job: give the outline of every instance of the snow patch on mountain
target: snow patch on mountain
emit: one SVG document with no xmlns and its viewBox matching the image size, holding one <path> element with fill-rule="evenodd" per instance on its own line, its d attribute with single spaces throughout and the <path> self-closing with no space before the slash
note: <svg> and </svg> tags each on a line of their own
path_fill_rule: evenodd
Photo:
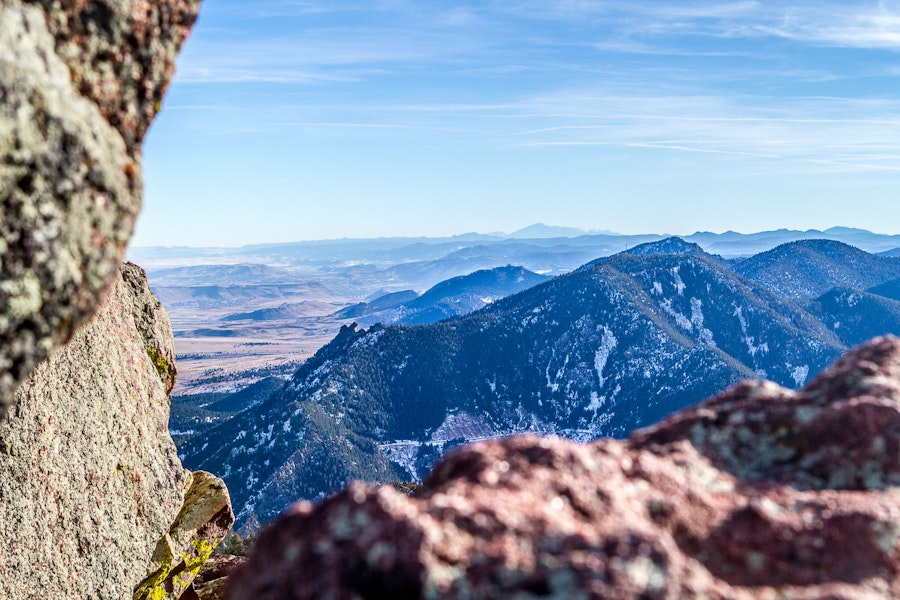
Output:
<svg viewBox="0 0 900 600">
<path fill-rule="evenodd" d="M 423 443 L 412 440 L 402 440 L 394 442 L 378 445 L 380 452 L 384 454 L 391 462 L 395 463 L 408 473 L 413 480 L 419 479 L 416 467 L 416 458 Z"/>
<path fill-rule="evenodd" d="M 674 319 L 677 325 L 681 328 L 687 331 L 693 331 L 693 325 L 690 319 L 689 319 L 683 314 L 679 312 L 673 307 L 673 301 L 669 298 L 664 298 L 659 304 L 663 311 Z"/>
<path fill-rule="evenodd" d="M 594 364 L 598 379 L 600 389 L 602 389 L 607 379 L 603 375 L 603 370 L 607 362 L 611 352 L 617 346 L 617 340 L 610 329 L 602 325 L 598 325 L 598 330 L 602 331 L 602 336 L 600 346 L 595 354 Z"/>
<path fill-rule="evenodd" d="M 442 423 L 431 436 L 431 441 L 437 443 L 443 443 L 453 440 L 463 438 L 470 440 L 490 439 L 498 435 L 485 421 L 483 417 L 471 415 L 463 412 L 447 415 Z"/>
<path fill-rule="evenodd" d="M 743 314 L 743 307 L 736 306 L 733 314 L 738 318 L 741 328 L 742 334 L 742 338 L 747 347 L 751 357 L 755 358 L 758 352 L 762 356 L 766 355 L 769 351 L 768 343 L 755 344 L 755 337 L 748 335 L 748 324 Z"/>
<path fill-rule="evenodd" d="M 711 330 L 704 327 L 704 315 L 702 311 L 702 302 L 699 298 L 692 297 L 690 301 L 691 303 L 691 324 L 697 329 L 698 335 L 702 343 L 715 348 L 716 344 L 713 338 L 713 334 Z"/>
<path fill-rule="evenodd" d="M 671 272 L 675 280 L 674 284 L 676 288 L 678 295 L 682 296 L 686 287 L 686 286 L 680 275 L 680 266 L 676 266 L 671 269 Z"/>
<path fill-rule="evenodd" d="M 808 377 L 809 373 L 809 365 L 802 365 L 794 368 L 791 372 L 791 376 L 795 383 L 798 388 L 804 385 Z"/>
</svg>

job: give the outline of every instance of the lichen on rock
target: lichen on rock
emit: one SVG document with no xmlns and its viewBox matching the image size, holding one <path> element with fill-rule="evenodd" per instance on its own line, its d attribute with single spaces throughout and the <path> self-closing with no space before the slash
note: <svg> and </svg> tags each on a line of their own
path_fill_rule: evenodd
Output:
<svg viewBox="0 0 900 600">
<path fill-rule="evenodd" d="M 172 391 L 177 373 L 175 350 L 168 319 L 160 319 L 157 315 L 164 310 L 160 301 L 147 286 L 146 274 L 137 266 L 127 262 L 122 269 L 123 282 L 129 289 L 132 302 L 135 326 L 144 342 L 145 349 L 165 386 L 167 395 Z"/>
<path fill-rule="evenodd" d="M 199 471 L 192 474 L 185 496 L 183 506 L 168 532 L 160 540 L 153 554 L 150 574 L 134 588 L 133 600 L 179 600 L 211 556 L 217 545 L 228 532 L 234 520 L 227 488 L 222 480 L 209 473 Z"/>
<path fill-rule="evenodd" d="M 158 107 L 173 70 L 174 58 L 197 14 L 200 0 L 171 0 L 151 3 L 144 0 L 96 0 L 85 2 L 61 2 L 57 0 L 0 0 L 0 183 L 0 343 L 0 417 L 5 411 L 18 384 L 55 348 L 59 347 L 95 312 L 116 274 L 141 203 L 140 143 Z"/>
</svg>

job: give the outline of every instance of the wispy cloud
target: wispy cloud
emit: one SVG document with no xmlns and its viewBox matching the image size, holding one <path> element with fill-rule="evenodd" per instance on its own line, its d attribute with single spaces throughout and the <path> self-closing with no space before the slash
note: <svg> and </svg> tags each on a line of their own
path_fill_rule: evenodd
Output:
<svg viewBox="0 0 900 600">
<path fill-rule="evenodd" d="M 844 47 L 871 49 L 900 49 L 900 12 L 883 6 L 877 9 L 871 9 L 851 12 L 836 6 L 836 12 L 826 17 L 819 11 L 808 11 L 786 14 L 780 23 L 761 27 L 760 32 L 802 42 L 822 44 Z"/>
<path fill-rule="evenodd" d="M 798 98 L 790 100 L 760 96 L 734 97 L 657 97 L 564 92 L 556 95 L 537 99 L 522 108 L 532 114 L 542 110 L 554 120 L 561 120 L 560 115 L 567 115 L 568 124 L 515 132 L 514 136 L 527 146 L 578 144 L 652 148 L 672 151 L 718 154 L 767 159 L 788 163 L 804 163 L 816 168 L 826 165 L 847 170 L 900 170 L 900 102 L 864 100 L 849 98 Z"/>
<path fill-rule="evenodd" d="M 365 109 L 371 115 L 388 112 L 418 123 L 459 124 L 454 130 L 467 136 L 463 143 L 480 146 L 538 148 L 589 146 L 706 154 L 770 161 L 767 169 L 803 169 L 810 171 L 900 171 L 900 101 L 826 97 L 775 98 L 763 96 L 676 96 L 648 93 L 647 88 L 615 92 L 568 89 L 511 103 L 372 106 Z"/>
<path fill-rule="evenodd" d="M 714 3 L 677 1 L 669 2 L 605 2 L 582 0 L 511 1 L 498 3 L 495 9 L 537 20 L 564 20 L 587 22 L 606 28 L 613 35 L 608 47 L 642 53 L 651 52 L 658 38 L 676 35 L 687 35 L 729 38 L 777 37 L 803 43 L 832 45 L 842 47 L 900 49 L 900 9 L 895 2 L 815 2 L 803 1 L 773 2 L 743 1 Z"/>
<path fill-rule="evenodd" d="M 255 15 L 281 15 L 298 29 L 273 35 L 199 40 L 181 67 L 179 81 L 198 84 L 261 83 L 311 87 L 321 91 L 318 104 L 259 101 L 251 109 L 258 128 L 276 130 L 286 124 L 351 136 L 377 131 L 408 136 L 420 131 L 429 144 L 440 143 L 442 133 L 455 136 L 445 143 L 524 147 L 592 145 L 729 156 L 852 169 L 897 169 L 900 155 L 893 140 L 900 139 L 900 103 L 888 97 L 815 97 L 803 90 L 835 89 L 843 79 L 859 78 L 868 67 L 864 60 L 849 66 L 815 61 L 815 49 L 823 46 L 877 50 L 900 48 L 900 8 L 893 3 L 777 2 L 748 1 L 718 2 L 677 1 L 508 0 L 437 7 L 409 0 L 386 0 L 332 4 L 286 0 L 259 3 Z M 301 17 L 339 15 L 310 27 Z M 367 7 L 380 17 L 361 19 Z M 809 57 L 792 45 L 811 48 Z M 879 78 L 891 70 L 881 64 Z M 247 110 L 233 118 L 249 118 Z M 782 44 L 760 43 L 769 38 Z"/>
</svg>

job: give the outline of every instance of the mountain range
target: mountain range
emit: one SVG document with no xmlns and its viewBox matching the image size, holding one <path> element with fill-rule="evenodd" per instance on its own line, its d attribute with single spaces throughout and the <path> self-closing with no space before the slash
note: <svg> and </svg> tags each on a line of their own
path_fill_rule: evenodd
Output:
<svg viewBox="0 0 900 600">
<path fill-rule="evenodd" d="M 476 312 L 423 326 L 349 325 L 298 370 L 287 385 L 256 405 L 181 445 L 180 452 L 187 466 L 212 470 L 229 482 L 240 523 L 249 529 L 267 521 L 296 498 L 321 498 L 354 477 L 371 481 L 418 480 L 444 451 L 463 443 L 525 431 L 551 433 L 578 440 L 625 435 L 741 379 L 762 377 L 797 388 L 839 355 L 879 315 L 890 315 L 896 301 L 841 303 L 809 297 L 812 272 L 810 265 L 841 264 L 842 253 L 849 264 L 867 265 L 862 271 L 844 270 L 833 277 L 846 288 L 863 290 L 895 280 L 900 260 L 871 256 L 845 244 L 799 242 L 732 264 L 685 241 L 670 239 L 592 262 L 579 269 L 494 302 Z M 742 267 L 759 282 L 737 272 Z"/>
<path fill-rule="evenodd" d="M 628 235 L 536 224 L 510 234 L 469 234 L 439 238 L 398 238 L 346 239 L 251 245 L 234 248 L 136 247 L 129 250 L 130 259 L 146 267 L 153 287 L 226 285 L 237 282 L 243 285 L 266 283 L 294 283 L 298 281 L 317 281 L 336 293 L 362 299 L 381 287 L 390 292 L 411 289 L 422 291 L 449 278 L 508 264 L 518 265 L 540 274 L 557 275 L 568 272 L 594 259 L 615 254 L 644 243 L 663 240 L 670 236 L 655 234 Z M 730 231 L 722 233 L 699 232 L 683 237 L 686 242 L 698 244 L 704 251 L 729 259 L 749 257 L 788 242 L 809 239 L 825 239 L 847 243 L 871 253 L 890 252 L 900 249 L 900 236 L 879 234 L 860 229 L 836 227 L 822 231 L 785 229 L 747 234 Z"/>
</svg>

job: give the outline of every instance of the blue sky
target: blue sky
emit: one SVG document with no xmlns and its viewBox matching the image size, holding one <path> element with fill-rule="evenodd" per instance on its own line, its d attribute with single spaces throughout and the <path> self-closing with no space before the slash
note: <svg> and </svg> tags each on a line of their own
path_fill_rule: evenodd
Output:
<svg viewBox="0 0 900 600">
<path fill-rule="evenodd" d="M 372 0 L 366 1 L 206 0 L 198 23 L 179 60 L 177 75 L 144 145 L 145 201 L 134 245 L 230 245 L 329 238 L 511 231 L 536 222 L 635 233 L 656 233 L 854 226 L 887 233 L 900 233 L 900 2 L 734 2 L 543 0 Z"/>
</svg>

